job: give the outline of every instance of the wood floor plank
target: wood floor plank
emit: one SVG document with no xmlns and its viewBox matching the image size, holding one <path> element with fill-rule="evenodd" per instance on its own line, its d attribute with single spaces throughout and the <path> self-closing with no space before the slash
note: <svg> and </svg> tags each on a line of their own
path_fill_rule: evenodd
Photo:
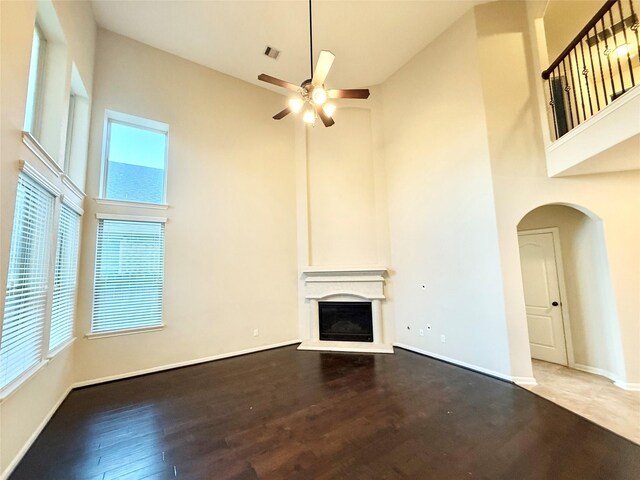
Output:
<svg viewBox="0 0 640 480">
<path fill-rule="evenodd" d="M 229 479 L 461 479 L 640 479 L 640 447 L 572 413 L 519 387 L 400 349 L 393 355 L 366 355 L 297 351 L 294 346 L 74 390 L 68 397 L 11 476 L 11 480 L 99 480 L 186 479 L 190 480 Z"/>
</svg>

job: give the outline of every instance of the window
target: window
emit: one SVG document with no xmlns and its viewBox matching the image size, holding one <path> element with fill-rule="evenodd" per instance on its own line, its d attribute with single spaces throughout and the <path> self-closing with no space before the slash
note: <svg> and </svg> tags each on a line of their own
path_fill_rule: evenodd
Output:
<svg viewBox="0 0 640 480">
<path fill-rule="evenodd" d="M 127 115 L 108 112 L 107 117 L 105 141 L 105 159 L 103 167 L 103 179 L 101 195 L 104 199 L 161 204 L 165 202 L 165 190 L 168 125 Z"/>
<path fill-rule="evenodd" d="M 51 245 L 51 232 L 54 202 L 54 196 L 37 182 L 23 173 L 19 176 L 11 242 L 4 316 L 0 341 L 0 388 L 4 388 L 34 366 L 38 364 L 42 357 L 43 333 L 46 315 L 47 288 L 49 275 L 49 257 Z"/>
<path fill-rule="evenodd" d="M 24 130 L 30 132 L 33 136 L 38 136 L 39 132 L 39 115 L 42 92 L 44 65 L 44 57 L 46 42 L 38 25 L 36 24 L 33 35 L 30 65 L 28 81 L 27 96 L 27 101 L 25 115 Z"/>
<path fill-rule="evenodd" d="M 92 328 L 93 333 L 112 332 L 161 326 L 164 273 L 164 223 L 160 221 L 138 221 L 101 218 L 98 225 Z"/>
<path fill-rule="evenodd" d="M 67 205 L 63 203 L 60 212 L 54 280 L 49 347 L 49 351 L 55 350 L 73 337 L 73 325 L 75 305 L 75 295 L 77 283 L 77 267 L 79 243 L 80 221 L 80 215 Z"/>
<path fill-rule="evenodd" d="M 69 105 L 67 118 L 68 118 L 66 137 L 65 155 L 63 169 L 65 173 L 68 173 L 70 167 L 72 152 L 72 145 L 74 133 L 75 108 L 76 102 L 76 95 L 72 93 L 69 98 Z"/>
</svg>

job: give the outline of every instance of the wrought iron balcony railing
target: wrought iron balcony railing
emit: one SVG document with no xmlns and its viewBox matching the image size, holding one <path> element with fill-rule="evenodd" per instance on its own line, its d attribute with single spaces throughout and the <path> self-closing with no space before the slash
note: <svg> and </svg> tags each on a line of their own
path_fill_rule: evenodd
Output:
<svg viewBox="0 0 640 480">
<path fill-rule="evenodd" d="M 541 75 L 548 85 L 548 95 L 555 139 L 559 138 L 604 108 L 640 82 L 640 59 L 638 53 L 639 37 L 638 0 L 608 0 L 551 65 Z"/>
</svg>

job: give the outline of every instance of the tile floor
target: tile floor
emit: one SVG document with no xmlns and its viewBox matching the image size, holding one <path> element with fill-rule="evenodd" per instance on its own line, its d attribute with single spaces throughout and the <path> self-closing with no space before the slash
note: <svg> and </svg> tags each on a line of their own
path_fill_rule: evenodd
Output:
<svg viewBox="0 0 640 480">
<path fill-rule="evenodd" d="M 612 381 L 604 377 L 572 369 L 559 365 L 538 360 L 533 360 L 533 374 L 539 385 L 523 387 L 596 423 L 640 445 L 640 392 L 630 392 L 615 386 Z"/>
</svg>

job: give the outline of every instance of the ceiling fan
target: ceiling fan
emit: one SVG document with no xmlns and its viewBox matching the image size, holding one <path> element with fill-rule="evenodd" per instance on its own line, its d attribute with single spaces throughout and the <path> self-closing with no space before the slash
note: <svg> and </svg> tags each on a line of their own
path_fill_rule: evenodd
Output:
<svg viewBox="0 0 640 480">
<path fill-rule="evenodd" d="M 272 117 L 276 120 L 280 120 L 290 113 L 296 113 L 304 108 L 303 121 L 308 124 L 315 124 L 316 118 L 320 118 L 326 127 L 330 127 L 335 123 L 332 117 L 336 107 L 331 103 L 327 103 L 327 99 L 339 99 L 343 98 L 358 99 L 367 99 L 369 95 L 369 89 L 326 89 L 324 83 L 335 58 L 334 54 L 327 50 L 322 50 L 314 71 L 313 64 L 313 44 L 311 0 L 309 0 L 310 53 L 311 78 L 306 80 L 299 86 L 266 74 L 260 74 L 257 79 L 295 92 L 297 96 L 290 98 L 286 108 Z"/>
</svg>

